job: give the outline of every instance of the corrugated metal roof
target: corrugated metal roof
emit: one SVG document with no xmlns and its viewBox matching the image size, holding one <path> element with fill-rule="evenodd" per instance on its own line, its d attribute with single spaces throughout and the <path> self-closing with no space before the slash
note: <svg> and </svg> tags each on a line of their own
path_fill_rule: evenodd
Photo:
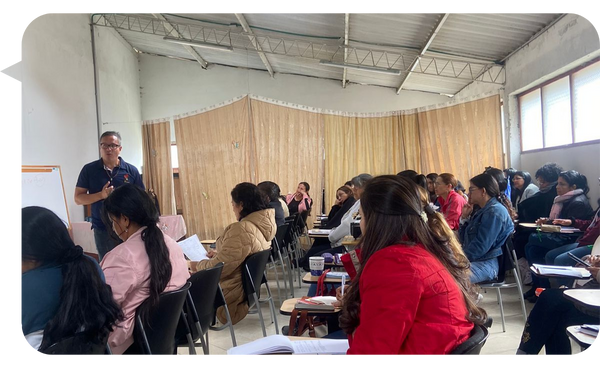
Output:
<svg viewBox="0 0 600 368">
<path fill-rule="evenodd" d="M 479 75 L 496 61 L 504 58 L 557 18 L 560 14 L 450 14 L 414 71 L 403 85 L 403 89 L 449 94 L 454 94 L 470 83 L 469 79 Z M 340 88 L 344 69 L 320 64 L 321 59 L 344 63 L 344 48 L 345 13 L 335 14 L 243 14 L 245 19 L 265 51 L 265 55 L 275 73 L 285 73 L 340 80 Z M 349 63 L 403 70 L 401 76 L 347 69 L 346 78 L 351 83 L 375 85 L 397 89 L 405 79 L 411 64 L 427 41 L 443 14 L 349 14 L 349 48 L 345 61 Z M 234 51 L 230 52 L 197 47 L 193 49 L 208 63 L 267 70 L 235 14 L 162 14 L 168 21 L 177 26 L 183 38 L 206 37 L 206 42 L 233 45 Z M 135 48 L 146 53 L 194 59 L 184 46 L 162 40 L 165 35 L 178 36 L 162 24 L 151 14 L 112 15 L 112 26 L 117 26 L 119 33 Z"/>
</svg>

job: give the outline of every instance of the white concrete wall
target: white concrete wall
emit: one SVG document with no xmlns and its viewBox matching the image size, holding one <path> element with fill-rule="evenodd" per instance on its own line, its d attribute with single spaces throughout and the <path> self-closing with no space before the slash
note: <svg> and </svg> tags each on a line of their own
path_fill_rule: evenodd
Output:
<svg viewBox="0 0 600 368">
<path fill-rule="evenodd" d="M 83 207 L 75 204 L 73 196 L 77 178 L 83 165 L 99 158 L 98 138 L 99 132 L 97 123 L 91 34 L 88 14 L 48 14 L 40 17 L 31 22 L 23 37 L 23 57 L 21 65 L 22 96 L 22 165 L 60 165 L 71 221 L 82 221 L 84 216 Z M 139 168 L 142 163 L 141 117 L 139 93 L 139 77 L 137 56 L 125 42 L 112 30 L 96 28 L 96 37 L 98 76 L 100 96 L 101 131 L 112 130 L 119 131 L 123 138 L 123 158 Z"/>
<path fill-rule="evenodd" d="M 600 190 L 597 179 L 600 175 L 600 144 L 596 144 L 530 153 L 521 153 L 518 108 L 516 94 L 550 79 L 600 55 L 600 43 L 597 30 L 591 23 L 584 18 L 574 14 L 569 14 L 551 27 L 543 34 L 509 58 L 506 62 L 505 109 L 505 120 L 507 128 L 509 162 L 510 166 L 528 171 L 533 174 L 542 165 L 547 162 L 556 162 L 566 169 L 573 169 L 585 174 L 588 178 L 591 187 L 590 196 L 595 206 L 596 201 L 600 196 Z"/>
<path fill-rule="evenodd" d="M 62 173 L 66 197 L 71 221 L 82 221 L 84 216 L 83 207 L 75 205 L 73 197 L 75 185 L 81 168 L 86 163 L 98 158 L 98 154 L 94 80 L 89 19 L 87 15 L 48 14 L 40 17 L 31 22 L 23 36 L 21 69 L 22 83 L 22 165 L 60 165 Z"/>
<path fill-rule="evenodd" d="M 109 131 L 116 131 L 120 133 L 123 147 L 121 155 L 124 160 L 141 170 L 143 161 L 142 144 L 140 95 L 139 80 L 139 66 L 137 54 L 127 42 L 117 33 L 113 30 L 105 27 L 95 27 L 96 63 L 98 73 L 100 122 L 101 132 Z"/>
<path fill-rule="evenodd" d="M 245 94 L 252 94 L 313 107 L 352 112 L 379 112 L 414 108 L 434 104 L 448 102 L 448 97 L 427 93 L 403 91 L 397 96 L 394 89 L 352 84 L 343 89 L 340 81 L 322 79 L 290 75 L 275 74 L 275 78 L 271 78 L 267 72 L 220 66 L 213 66 L 204 71 L 197 62 L 193 62 L 146 55 L 140 55 L 140 76 L 142 91 L 142 116 L 144 120 L 164 118 L 209 106 Z"/>
</svg>

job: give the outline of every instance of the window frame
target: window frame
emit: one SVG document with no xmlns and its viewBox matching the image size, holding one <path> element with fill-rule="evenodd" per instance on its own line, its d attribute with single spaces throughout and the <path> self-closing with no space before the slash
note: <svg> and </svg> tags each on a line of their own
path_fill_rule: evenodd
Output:
<svg viewBox="0 0 600 368">
<path fill-rule="evenodd" d="M 518 115 L 520 138 L 520 142 L 521 154 L 548 151 L 558 149 L 563 149 L 569 147 L 576 147 L 600 143 L 600 139 L 593 140 L 582 142 L 575 142 L 575 129 L 573 103 L 573 80 L 572 75 L 585 68 L 593 64 L 600 62 L 600 56 L 584 63 L 564 73 L 558 75 L 546 81 L 528 89 L 516 95 L 518 108 Z M 540 89 L 541 111 L 540 111 L 542 122 L 542 140 L 544 147 L 546 144 L 543 113 L 543 87 L 568 76 L 569 82 L 570 108 L 572 143 L 558 146 L 546 147 L 523 151 L 523 126 L 521 120 L 521 97 L 534 91 Z"/>
</svg>

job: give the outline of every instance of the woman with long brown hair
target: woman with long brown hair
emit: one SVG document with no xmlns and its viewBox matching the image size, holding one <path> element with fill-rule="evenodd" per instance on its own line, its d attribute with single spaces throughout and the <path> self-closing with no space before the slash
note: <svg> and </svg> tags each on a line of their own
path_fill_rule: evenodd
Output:
<svg viewBox="0 0 600 368">
<path fill-rule="evenodd" d="M 343 309 L 340 318 L 340 326 L 348 334 L 349 344 L 348 354 L 442 354 L 449 353 L 468 338 L 474 324 L 483 324 L 486 319 L 486 312 L 475 305 L 473 297 L 476 295 L 469 280 L 469 263 L 455 237 L 442 216 L 429 205 L 428 194 L 411 180 L 391 175 L 374 177 L 368 182 L 361 197 L 361 227 L 362 235 L 360 268 L 343 298 Z"/>
</svg>

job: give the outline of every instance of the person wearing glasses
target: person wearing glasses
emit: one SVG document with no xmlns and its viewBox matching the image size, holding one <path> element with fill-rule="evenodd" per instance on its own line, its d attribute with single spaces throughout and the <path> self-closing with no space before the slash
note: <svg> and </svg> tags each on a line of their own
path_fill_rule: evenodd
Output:
<svg viewBox="0 0 600 368">
<path fill-rule="evenodd" d="M 91 205 L 92 225 L 99 261 L 101 261 L 105 254 L 119 244 L 119 240 L 110 236 L 102 220 L 101 215 L 104 201 L 113 190 L 126 183 L 131 183 L 145 190 L 141 177 L 136 167 L 125 162 L 120 155 L 122 149 L 120 133 L 113 131 L 107 131 L 101 135 L 99 144 L 101 158 L 85 165 L 80 172 L 76 185 L 74 197 L 75 203 L 79 205 Z"/>
<path fill-rule="evenodd" d="M 499 271 L 498 257 L 502 254 L 502 246 L 514 230 L 513 222 L 509 214 L 509 210 L 504 202 L 499 199 L 503 193 L 500 189 L 496 180 L 492 175 L 484 173 L 471 178 L 469 188 L 469 200 L 462 209 L 459 232 L 459 238 L 465 254 L 471 263 L 471 283 L 477 283 L 495 279 Z M 475 205 L 481 208 L 471 216 Z"/>
</svg>

